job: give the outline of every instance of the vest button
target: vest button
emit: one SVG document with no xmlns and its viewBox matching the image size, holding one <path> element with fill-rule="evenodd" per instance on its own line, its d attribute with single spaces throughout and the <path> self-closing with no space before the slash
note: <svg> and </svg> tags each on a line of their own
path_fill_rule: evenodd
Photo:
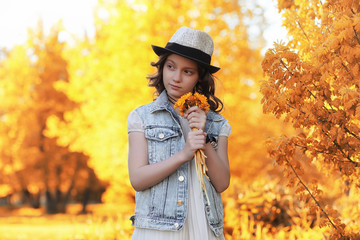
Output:
<svg viewBox="0 0 360 240">
<path fill-rule="evenodd" d="M 179 223 L 174 223 L 174 227 L 176 230 L 179 226 Z"/>
<path fill-rule="evenodd" d="M 183 201 L 182 200 L 178 200 L 177 203 L 178 206 L 182 206 L 183 205 Z"/>
<path fill-rule="evenodd" d="M 164 133 L 159 133 L 158 137 L 161 139 L 163 139 L 165 137 Z"/>
<path fill-rule="evenodd" d="M 206 208 L 206 212 L 209 213 L 210 211 L 210 207 L 208 205 Z"/>
<path fill-rule="evenodd" d="M 179 176 L 178 179 L 181 183 L 182 182 L 185 180 L 184 176 Z"/>
</svg>

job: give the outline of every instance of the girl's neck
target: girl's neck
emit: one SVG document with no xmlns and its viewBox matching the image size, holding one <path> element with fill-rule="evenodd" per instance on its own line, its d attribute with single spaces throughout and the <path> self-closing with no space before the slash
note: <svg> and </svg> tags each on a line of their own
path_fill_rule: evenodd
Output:
<svg viewBox="0 0 360 240">
<path fill-rule="evenodd" d="M 171 96 L 167 94 L 168 100 L 170 104 L 175 111 L 177 115 L 180 115 L 180 112 L 178 108 L 176 109 L 174 109 L 174 106 L 177 101 L 177 100 L 172 97 Z"/>
<path fill-rule="evenodd" d="M 177 100 L 172 97 L 171 96 L 167 94 L 168 99 L 171 105 L 173 106 L 175 104 Z"/>
</svg>

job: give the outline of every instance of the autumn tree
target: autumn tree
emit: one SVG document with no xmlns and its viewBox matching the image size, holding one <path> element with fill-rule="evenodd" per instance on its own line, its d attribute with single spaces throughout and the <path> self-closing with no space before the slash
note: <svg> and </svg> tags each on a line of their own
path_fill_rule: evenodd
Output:
<svg viewBox="0 0 360 240">
<path fill-rule="evenodd" d="M 18 46 L 11 51 L 6 53 L 2 59 L 0 71 L 0 87 L 1 91 L 0 112 L 1 117 L 0 132 L 0 153 L 1 159 L 0 163 L 1 179 L 2 188 L 8 191 L 2 191 L 2 196 L 10 195 L 15 192 L 22 192 L 25 196 L 28 191 L 28 181 L 21 171 L 31 165 L 35 162 L 35 155 L 39 153 L 36 144 L 31 144 L 31 138 L 35 129 L 21 126 L 34 126 L 34 116 L 30 113 L 28 104 L 31 100 L 32 87 L 35 83 L 36 79 L 36 70 L 31 68 L 29 59 L 26 54 L 26 47 Z M 28 82 L 23 80 L 28 78 Z M 23 161 L 25 157 L 28 161 Z M 34 205 L 38 204 L 33 202 Z"/>
<path fill-rule="evenodd" d="M 346 195 L 350 198 L 359 194 L 360 178 L 359 162 L 360 136 L 360 100 L 359 80 L 360 74 L 359 62 L 360 58 L 360 8 L 359 1 L 346 0 L 342 1 L 323 1 L 315 0 L 299 1 L 278 0 L 279 8 L 284 18 L 284 23 L 289 33 L 289 44 L 276 43 L 273 48 L 268 50 L 262 64 L 263 70 L 267 78 L 261 86 L 263 109 L 265 113 L 270 113 L 291 123 L 299 132 L 292 136 L 286 136 L 270 141 L 269 153 L 275 158 L 278 165 L 284 168 L 285 175 L 289 177 L 289 185 L 295 187 L 299 196 L 307 202 L 311 212 L 317 211 L 321 213 L 322 219 L 321 226 L 326 225 L 333 229 L 330 239 L 359 239 L 358 219 L 360 215 L 358 208 L 337 205 L 339 209 L 334 209 L 335 203 L 324 200 L 325 194 L 316 180 L 309 182 L 304 181 L 304 174 L 303 167 L 308 166 L 319 169 L 331 182 L 332 186 L 337 182 L 342 183 L 342 195 Z M 344 218 L 353 219 L 345 222 Z"/>
<path fill-rule="evenodd" d="M 45 36 L 41 26 L 29 36 L 29 48 L 34 51 L 31 57 L 35 57 L 34 66 L 37 70 L 39 82 L 35 86 L 33 105 L 39 127 L 38 146 L 42 155 L 40 159 L 44 181 L 44 186 L 46 195 L 47 211 L 51 213 L 54 212 L 65 212 L 65 208 L 70 198 L 71 193 L 79 186 L 80 179 L 85 179 L 83 193 L 86 199 L 89 190 L 99 188 L 99 182 L 94 178 L 92 170 L 88 167 L 87 163 L 88 157 L 81 152 L 72 151 L 66 146 L 59 146 L 56 142 L 56 138 L 48 137 L 44 134 L 48 117 L 53 116 L 63 119 L 66 112 L 75 108 L 76 104 L 67 97 L 63 92 L 56 89 L 55 84 L 59 82 L 67 82 L 69 77 L 67 67 L 67 62 L 63 56 L 65 43 L 59 41 L 59 33 L 63 30 L 61 24 L 54 26 L 49 35 Z"/>
<path fill-rule="evenodd" d="M 67 81 L 67 63 L 62 54 L 65 43 L 59 42 L 58 34 L 61 30 L 60 25 L 53 28 L 47 37 L 40 24 L 36 30 L 30 32 L 28 45 L 14 47 L 1 62 L 0 77 L 1 92 L 2 98 L 1 104 L 0 151 L 2 182 L 3 187 L 8 186 L 7 194 L 19 192 L 35 207 L 40 207 L 40 194 L 45 194 L 46 202 L 46 209 L 48 213 L 65 212 L 66 206 L 70 199 L 80 194 L 86 194 L 87 188 L 103 188 L 87 164 L 88 157 L 81 152 L 71 152 L 67 146 L 58 146 L 55 138 L 50 138 L 44 135 L 47 118 L 53 115 L 63 118 L 64 112 L 74 108 L 75 104 L 69 100 L 65 94 L 55 89 L 53 84 L 59 81 Z"/>
</svg>

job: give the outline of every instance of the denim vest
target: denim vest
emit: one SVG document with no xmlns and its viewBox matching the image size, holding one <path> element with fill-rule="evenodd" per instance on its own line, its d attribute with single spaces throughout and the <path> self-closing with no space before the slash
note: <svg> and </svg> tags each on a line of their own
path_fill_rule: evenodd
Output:
<svg viewBox="0 0 360 240">
<path fill-rule="evenodd" d="M 188 174 L 189 162 L 186 162 L 173 173 L 161 182 L 146 190 L 135 193 L 135 214 L 130 218 L 133 226 L 141 228 L 148 228 L 160 230 L 176 231 L 182 229 L 186 217 L 188 201 Z M 168 102 L 166 91 L 163 91 L 155 101 L 149 104 L 140 107 L 135 110 L 142 121 L 148 145 L 148 152 L 149 164 L 153 164 L 164 160 L 183 149 L 185 142 L 184 136 L 179 121 L 178 116 Z M 204 191 L 203 196 L 206 217 L 212 231 L 219 237 L 223 231 L 223 206 L 221 196 L 215 189 L 209 180 L 205 179 L 205 185 L 209 196 L 210 206 L 207 202 Z M 228 121 L 220 115 L 212 111 L 208 111 L 205 131 L 217 140 L 221 127 Z"/>
</svg>

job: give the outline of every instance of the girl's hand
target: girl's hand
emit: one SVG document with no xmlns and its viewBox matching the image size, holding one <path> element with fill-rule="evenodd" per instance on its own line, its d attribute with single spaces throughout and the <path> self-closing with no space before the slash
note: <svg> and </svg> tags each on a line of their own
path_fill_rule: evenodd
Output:
<svg viewBox="0 0 360 240">
<path fill-rule="evenodd" d="M 206 113 L 197 106 L 194 106 L 190 108 L 185 112 L 184 117 L 188 120 L 190 128 L 195 128 L 205 131 L 206 117 Z"/>
<path fill-rule="evenodd" d="M 195 131 L 190 131 L 188 134 L 185 146 L 183 150 L 186 159 L 189 160 L 193 159 L 195 152 L 199 149 L 205 149 L 206 141 L 206 133 L 200 129 Z"/>
</svg>

